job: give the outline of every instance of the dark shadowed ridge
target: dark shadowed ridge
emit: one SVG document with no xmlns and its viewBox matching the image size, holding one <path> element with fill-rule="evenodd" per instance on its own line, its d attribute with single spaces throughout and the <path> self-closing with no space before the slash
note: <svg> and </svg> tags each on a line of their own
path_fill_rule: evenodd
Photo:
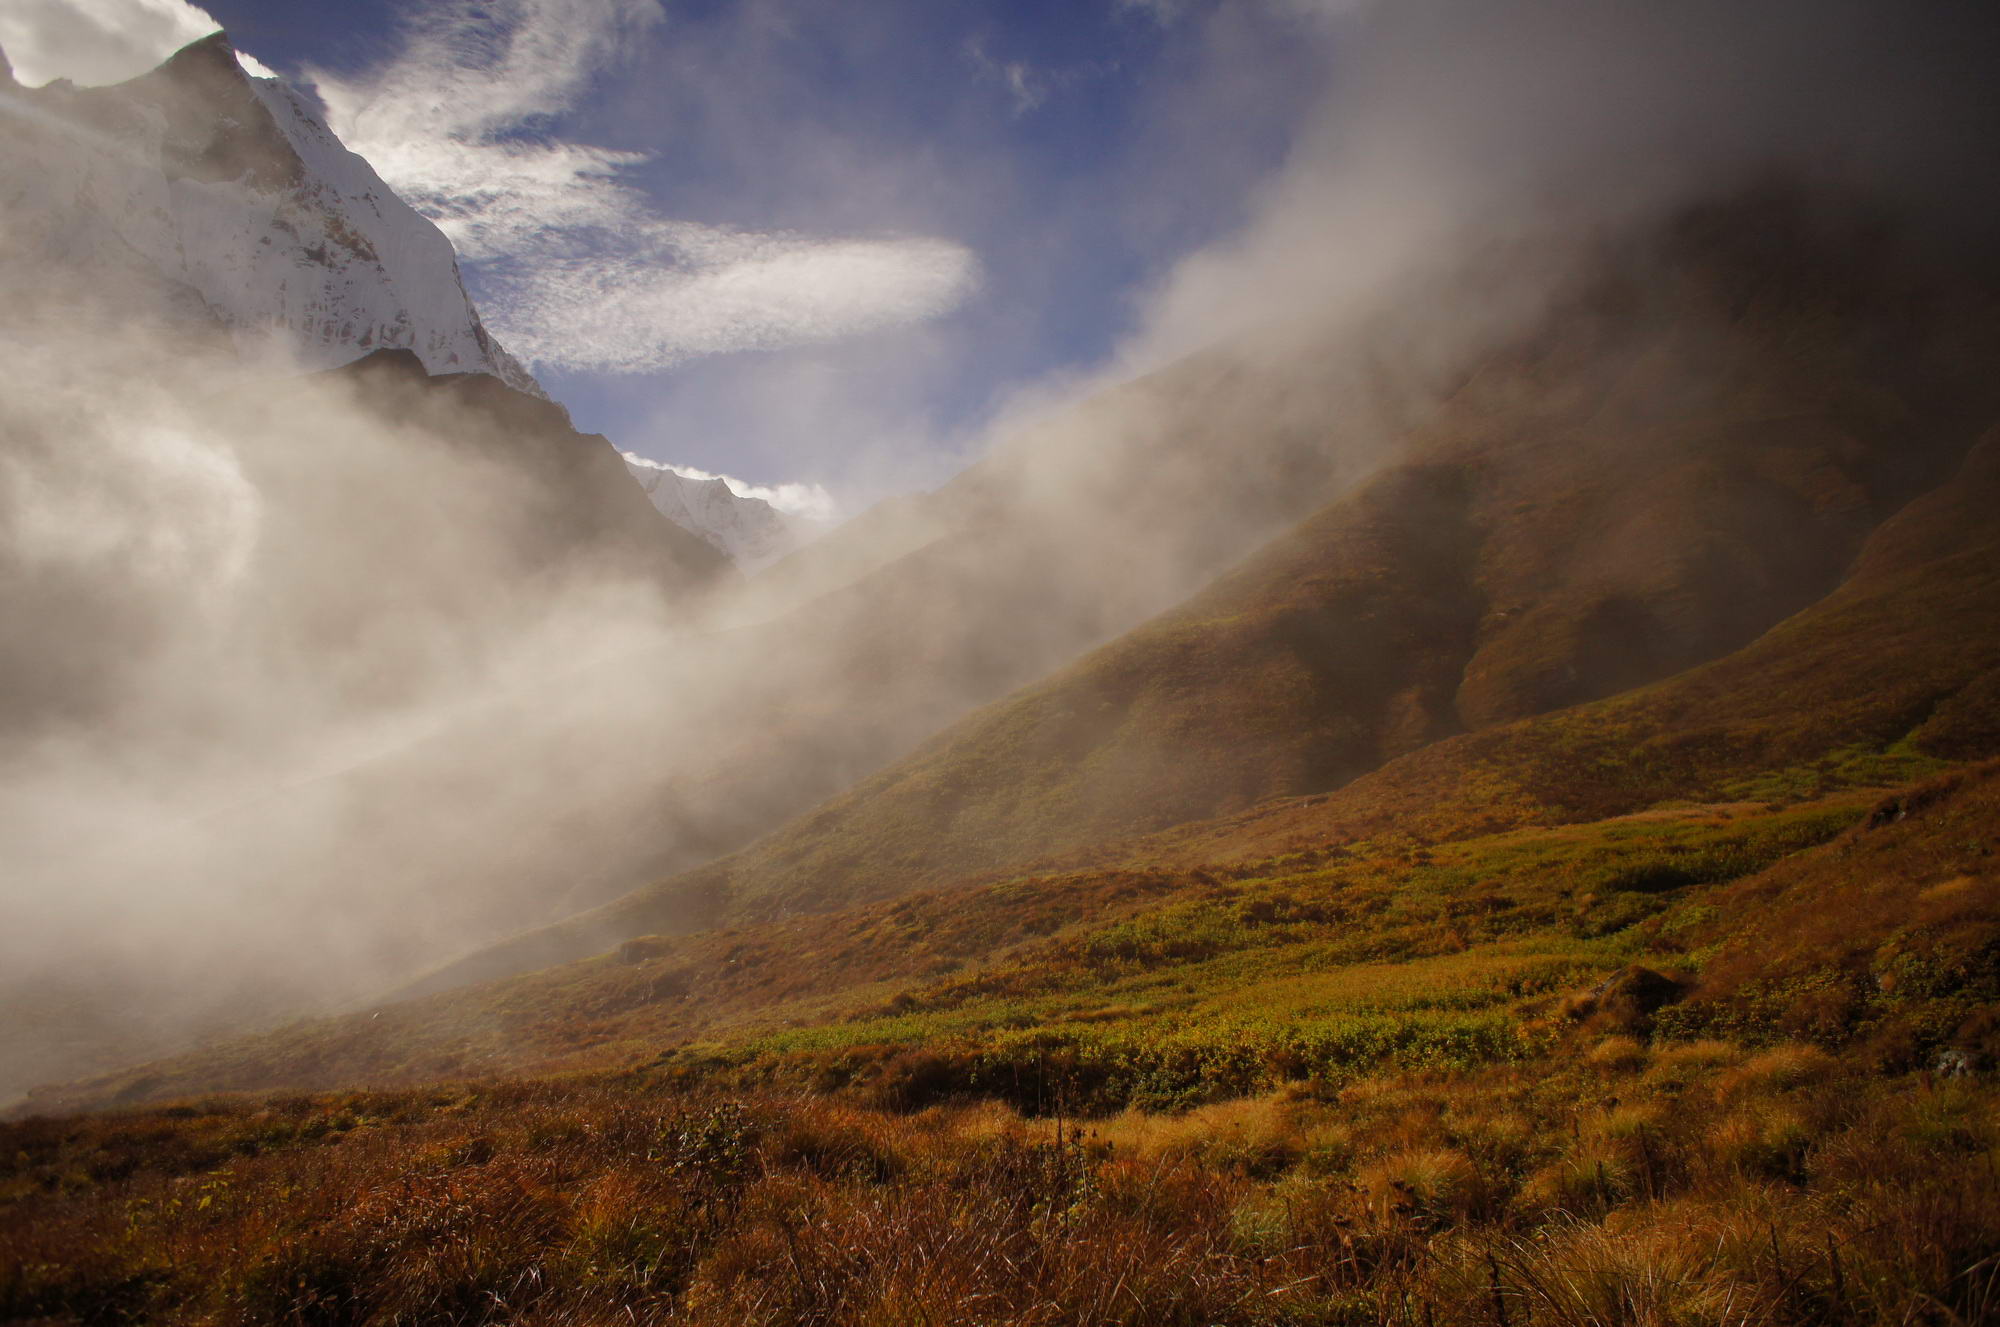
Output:
<svg viewBox="0 0 2000 1327">
<path fill-rule="evenodd" d="M 553 566 L 565 555 L 597 557 L 609 574 L 654 579 L 668 594 L 685 596 L 737 578 L 728 557 L 696 535 L 661 517 L 630 477 L 618 452 L 603 435 L 577 433 L 562 405 L 519 391 L 487 373 L 429 374 L 413 350 L 381 349 L 330 373 L 352 381 L 364 400 L 386 420 L 420 423 L 429 441 L 515 465 L 527 477 L 535 508 L 522 523 L 547 541 L 545 548 L 523 550 L 529 561 Z"/>
</svg>

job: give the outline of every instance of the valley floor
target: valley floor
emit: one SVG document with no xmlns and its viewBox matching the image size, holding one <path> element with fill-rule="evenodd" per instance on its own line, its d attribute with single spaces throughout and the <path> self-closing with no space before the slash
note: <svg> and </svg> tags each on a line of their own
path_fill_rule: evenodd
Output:
<svg viewBox="0 0 2000 1327">
<path fill-rule="evenodd" d="M 73 1105 L 130 1105 L 0 1124 L 0 1320 L 49 1323 L 1377 1324 L 1955 1324 L 2000 1321 L 2000 866 L 2000 765 L 1962 767 L 1892 792 L 1840 787 L 1830 764 L 1814 787 L 1422 846 L 1387 841 L 1272 860 L 1252 869 L 1029 879 L 679 940 L 653 938 L 581 964 L 249 1040 L 72 1091 Z"/>
<path fill-rule="evenodd" d="M 13 1321 L 249 1323 L 1410 1324 L 1974 1323 L 2000 1314 L 2000 1134 L 1990 1085 L 1923 1074 L 1878 1077 L 1800 1043 L 1753 1050 L 1716 1039 L 1652 1046 L 1615 1034 L 1566 1054 L 1466 1072 L 1388 1073 L 1325 1092 L 1309 1085 L 1165 1116 L 1130 1111 L 1087 1123 L 969 1102 L 898 1114 L 830 1096 L 666 1090 L 647 1075 L 199 1103 L 90 1119 L 17 1123 L 6 1128 L 0 1312 Z"/>
</svg>

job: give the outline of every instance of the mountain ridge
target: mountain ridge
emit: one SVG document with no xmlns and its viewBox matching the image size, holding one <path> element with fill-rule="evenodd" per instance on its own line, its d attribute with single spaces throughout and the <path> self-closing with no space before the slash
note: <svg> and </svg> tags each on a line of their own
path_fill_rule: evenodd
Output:
<svg viewBox="0 0 2000 1327">
<path fill-rule="evenodd" d="M 4 206 L 12 218 L 11 246 L 76 266 L 109 270 L 137 265 L 191 302 L 197 316 L 211 320 L 247 355 L 275 352 L 307 369 L 331 368 L 379 348 L 411 348 L 432 372 L 483 371 L 535 396 L 541 386 L 490 335 L 466 294 L 450 243 L 436 227 L 399 199 L 364 160 L 345 149 L 295 92 L 278 80 L 256 78 L 241 69 L 225 32 L 184 47 L 155 70 L 109 88 L 10 88 L 6 95 L 18 101 Z"/>
</svg>

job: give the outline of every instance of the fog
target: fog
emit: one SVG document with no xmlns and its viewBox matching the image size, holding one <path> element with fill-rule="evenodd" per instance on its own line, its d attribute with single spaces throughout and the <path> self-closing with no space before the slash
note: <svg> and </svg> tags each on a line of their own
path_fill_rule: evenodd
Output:
<svg viewBox="0 0 2000 1327">
<path fill-rule="evenodd" d="M 1860 192 L 1901 214 L 1913 249 L 1963 262 L 1991 237 L 1985 100 L 1991 34 L 1976 7 L 1861 4 L 1399 3 L 1300 10 L 1344 51 L 1322 102 L 1237 237 L 1183 261 L 1145 297 L 1138 329 L 1106 368 L 1022 387 L 968 471 L 938 489 L 875 509 L 749 582 L 639 528 L 644 502 L 603 440 L 579 438 L 532 403 L 418 383 L 396 370 L 314 375 L 244 358 L 179 292 L 149 287 L 138 269 L 71 268 L 0 233 L 9 388 L 0 398 L 0 595 L 11 628 L 0 646 L 0 962 L 12 1044 L 0 1046 L 0 1094 L 300 1012 L 367 1000 L 475 948 L 735 848 L 896 757 L 955 719 L 1168 607 L 1369 472 L 1447 396 L 1482 351 L 1540 316 L 1595 238 L 1681 199 L 1733 188 L 1778 167 Z M 3 89 L 7 118 L 50 113 Z"/>
<path fill-rule="evenodd" d="M 9 874 L 0 960 L 14 995 L 63 1007 L 113 1004 L 170 1034 L 182 1011 L 236 1017 L 264 1006 L 358 992 L 406 967 L 483 911 L 505 918 L 506 898 L 478 901 L 451 881 L 479 868 L 480 855 L 451 845 L 496 833 L 487 817 L 512 808 L 505 785 L 454 793 L 443 769 L 404 783 L 397 815 L 354 815 L 346 776 L 544 677 L 658 639 L 669 577 L 655 574 L 610 540 L 570 535 L 548 511 L 548 477 L 504 454 L 481 455 L 382 405 L 383 383 L 363 391 L 345 379 L 250 382 L 223 346 L 166 352 L 105 316 L 87 342 L 50 335 L 78 310 L 73 295 L 0 336 L 0 352 L 35 390 L 9 392 L 0 419 L 7 637 L 0 664 L 8 704 L 0 732 L 0 832 Z"/>
<path fill-rule="evenodd" d="M 1362 6 L 1306 4 L 1336 30 L 1343 55 L 1316 112 L 1302 125 L 1286 168 L 1265 187 L 1242 232 L 1179 263 L 1153 293 L 1124 363 L 1150 365 L 1296 315 L 1315 320 L 1405 273 L 1530 237 L 1561 242 L 1736 185 L 1775 168 L 1863 189 L 1898 212 L 1971 249 L 1989 246 L 1995 200 L 1986 161 L 1999 125 L 1990 91 L 1997 47 L 1991 6 L 1955 0 L 1906 7 L 1873 0 L 1784 0 L 1748 5 L 1702 0 L 1661 6 L 1630 0 L 1411 0 Z"/>
</svg>

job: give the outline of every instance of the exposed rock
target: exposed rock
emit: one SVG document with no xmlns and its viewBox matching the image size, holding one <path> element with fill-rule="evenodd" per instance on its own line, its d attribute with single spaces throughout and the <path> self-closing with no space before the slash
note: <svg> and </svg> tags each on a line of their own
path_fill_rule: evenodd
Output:
<svg viewBox="0 0 2000 1327">
<path fill-rule="evenodd" d="M 1641 965 L 1628 965 L 1615 971 L 1589 993 L 1576 1009 L 1578 1014 L 1587 1018 L 1594 1027 L 1642 1033 L 1650 1030 L 1652 1015 L 1660 1008 L 1677 1001 L 1685 995 L 1687 988 L 1684 983 Z"/>
<path fill-rule="evenodd" d="M 1961 1078 L 1973 1076 L 1980 1067 L 1976 1054 L 1968 1049 L 1957 1047 L 1947 1047 L 1937 1053 L 1932 1066 L 1933 1071 L 1937 1076 L 1945 1078 Z"/>
<path fill-rule="evenodd" d="M 661 958 L 671 953 L 674 947 L 674 941 L 664 936 L 651 935 L 636 937 L 617 946 L 616 955 L 619 962 L 625 964 L 637 964 Z"/>
<path fill-rule="evenodd" d="M 1945 799 L 1958 786 L 1959 780 L 1950 775 L 1891 796 L 1873 807 L 1864 822 L 1864 829 L 1873 830 L 1897 823 Z"/>
</svg>

